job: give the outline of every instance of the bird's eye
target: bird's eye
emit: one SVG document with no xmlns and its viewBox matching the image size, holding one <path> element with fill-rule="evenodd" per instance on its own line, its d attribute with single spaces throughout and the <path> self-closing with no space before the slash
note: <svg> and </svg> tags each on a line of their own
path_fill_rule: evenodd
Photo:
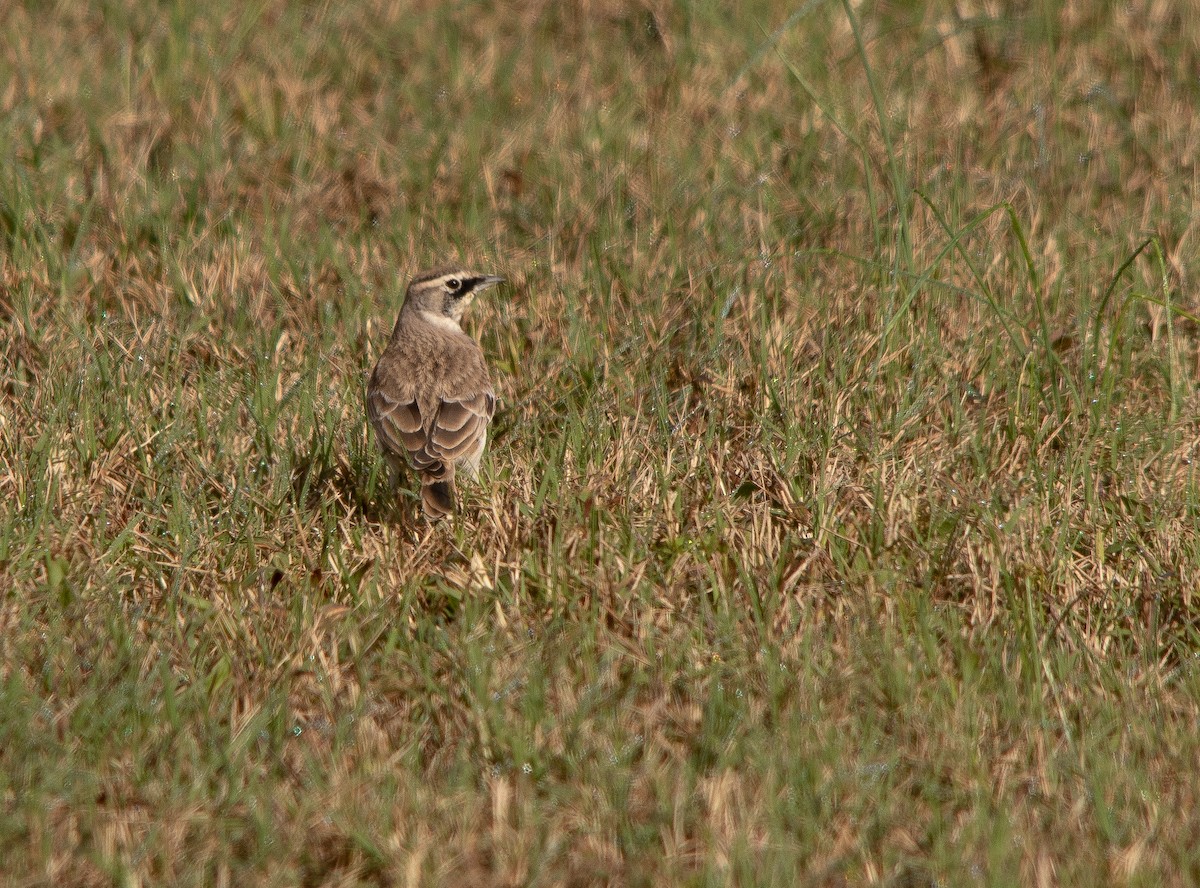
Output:
<svg viewBox="0 0 1200 888">
<path fill-rule="evenodd" d="M 452 278 L 446 281 L 446 285 L 450 291 L 454 292 L 458 291 L 461 287 L 461 281 L 456 278 Z"/>
</svg>

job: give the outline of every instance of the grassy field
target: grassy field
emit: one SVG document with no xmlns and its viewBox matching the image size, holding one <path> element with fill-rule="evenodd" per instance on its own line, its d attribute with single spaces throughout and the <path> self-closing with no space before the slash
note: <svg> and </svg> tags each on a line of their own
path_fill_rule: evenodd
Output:
<svg viewBox="0 0 1200 888">
<path fill-rule="evenodd" d="M 1200 178 L 1200 12 L 1178 3 L 1024 0 L 489 3 L 62 2 L 0 4 L 0 717 L 0 884 L 27 886 L 613 885 L 1166 886 L 1200 884 L 1200 392 Z M 409 483 L 394 491 L 364 419 L 363 378 L 384 346 L 410 274 L 452 258 L 509 277 L 467 319 L 486 351 L 501 400 L 485 470 L 455 521 L 426 526 Z"/>
</svg>

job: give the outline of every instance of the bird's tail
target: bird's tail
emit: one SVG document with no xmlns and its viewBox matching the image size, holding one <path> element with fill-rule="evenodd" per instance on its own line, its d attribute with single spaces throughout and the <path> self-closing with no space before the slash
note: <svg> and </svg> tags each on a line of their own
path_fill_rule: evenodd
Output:
<svg viewBox="0 0 1200 888">
<path fill-rule="evenodd" d="M 421 492 L 423 513 L 428 520 L 433 521 L 443 518 L 454 510 L 455 490 L 453 464 L 444 466 L 443 472 L 435 473 L 421 473 Z"/>
</svg>

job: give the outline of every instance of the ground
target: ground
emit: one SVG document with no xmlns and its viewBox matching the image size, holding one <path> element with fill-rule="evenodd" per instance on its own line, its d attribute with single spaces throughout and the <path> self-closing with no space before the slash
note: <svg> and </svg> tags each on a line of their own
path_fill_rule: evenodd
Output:
<svg viewBox="0 0 1200 888">
<path fill-rule="evenodd" d="M 1200 10 L 1155 0 L 1113 4 L 1046 0 L 404 3 L 62 2 L 0 5 L 0 499 L 0 868 L 11 885 L 889 885 L 1190 885 L 1200 882 L 1200 649 L 1198 497 Z M 412 478 L 393 488 L 364 418 L 364 377 L 385 344 L 409 275 L 451 260 L 508 277 L 466 319 L 488 356 L 500 403 L 484 470 L 453 522 L 421 521 Z"/>
</svg>

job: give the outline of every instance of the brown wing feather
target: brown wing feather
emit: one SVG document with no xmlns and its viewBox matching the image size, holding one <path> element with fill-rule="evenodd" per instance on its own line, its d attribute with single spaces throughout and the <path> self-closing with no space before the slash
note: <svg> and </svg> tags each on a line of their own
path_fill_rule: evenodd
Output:
<svg viewBox="0 0 1200 888">
<path fill-rule="evenodd" d="M 397 455 L 411 454 L 413 450 L 423 447 L 425 435 L 421 428 L 420 414 L 415 401 L 405 402 L 398 401 L 378 388 L 371 392 L 368 402 L 370 420 L 380 438 L 386 448 Z"/>
<path fill-rule="evenodd" d="M 462 428 L 452 431 L 439 427 L 435 427 L 431 436 L 430 442 L 440 455 L 447 460 L 455 460 L 469 452 L 477 441 L 484 426 L 480 417 L 473 416 L 466 422 Z"/>
<path fill-rule="evenodd" d="M 440 399 L 437 405 L 434 421 L 427 426 L 415 399 L 407 402 L 398 401 L 376 388 L 368 400 L 371 421 L 384 445 L 397 455 L 405 455 L 417 470 L 438 474 L 442 463 L 449 463 L 468 455 L 477 447 L 495 410 L 495 398 L 492 392 L 482 392 L 460 400 Z"/>
<path fill-rule="evenodd" d="M 430 434 L 430 443 L 435 451 L 445 459 L 453 461 L 468 455 L 479 447 L 495 408 L 495 395 L 490 391 L 483 391 L 461 399 L 443 399 Z"/>
<path fill-rule="evenodd" d="M 456 432 L 462 429 L 476 414 L 467 406 L 462 403 L 453 401 L 442 401 L 438 413 L 436 424 L 436 428 L 448 432 Z"/>
</svg>

